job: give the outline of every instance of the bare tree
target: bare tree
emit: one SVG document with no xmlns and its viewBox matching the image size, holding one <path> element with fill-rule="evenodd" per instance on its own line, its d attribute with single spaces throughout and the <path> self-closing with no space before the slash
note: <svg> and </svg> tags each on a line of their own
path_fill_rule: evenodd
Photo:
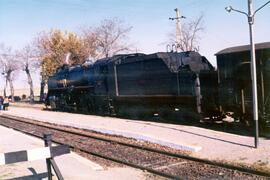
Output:
<svg viewBox="0 0 270 180">
<path fill-rule="evenodd" d="M 131 31 L 132 27 L 130 26 L 126 26 L 123 21 L 120 20 L 116 18 L 111 18 L 113 19 L 106 19 L 102 21 L 100 25 L 94 28 L 84 28 L 83 31 L 83 39 L 85 40 L 85 44 L 88 44 L 88 47 L 90 47 L 89 52 L 90 55 L 94 56 L 95 59 L 100 58 L 106 57 L 110 57 L 118 53 L 131 51 L 132 45 L 127 43 L 128 37 L 128 33 Z"/>
<path fill-rule="evenodd" d="M 88 59 L 97 59 L 98 53 L 97 55 L 97 51 L 98 45 L 97 36 L 92 27 L 83 27 L 81 31 L 82 31 L 81 36 L 82 36 L 83 44 L 83 49 L 84 53 L 88 56 Z"/>
<path fill-rule="evenodd" d="M 29 93 L 30 101 L 30 102 L 34 102 L 34 91 L 33 82 L 31 74 L 32 71 L 37 69 L 39 67 L 39 63 L 37 59 L 37 56 L 35 52 L 34 48 L 29 45 L 26 45 L 21 51 L 17 52 L 16 56 L 20 61 L 21 64 L 20 65 L 23 71 L 26 73 L 30 90 L 30 95 Z"/>
<path fill-rule="evenodd" d="M 2 73 L 4 75 L 6 83 L 5 82 L 5 87 L 7 86 L 7 83 L 9 83 L 11 95 L 12 101 L 14 101 L 14 93 L 13 78 L 14 80 L 13 72 L 19 69 L 19 63 L 16 58 L 16 57 L 13 53 L 10 47 L 5 47 L 4 43 L 3 45 L 2 43 L 0 46 L 0 61 Z M 6 95 L 6 90 L 5 88 L 4 94 L 5 97 Z"/>
<path fill-rule="evenodd" d="M 182 29 L 182 36 L 180 39 L 180 43 L 176 43 L 175 35 L 171 33 L 172 34 L 169 34 L 170 39 L 170 43 L 175 44 L 179 50 L 180 49 L 182 51 L 199 51 L 199 47 L 200 33 L 204 30 L 203 25 L 203 15 L 202 15 L 196 19 L 189 22 L 183 24 Z"/>
</svg>

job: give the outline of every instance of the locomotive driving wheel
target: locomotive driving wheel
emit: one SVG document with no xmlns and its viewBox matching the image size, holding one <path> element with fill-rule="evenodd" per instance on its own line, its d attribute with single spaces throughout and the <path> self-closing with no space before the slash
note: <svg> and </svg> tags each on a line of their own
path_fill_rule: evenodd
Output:
<svg viewBox="0 0 270 180">
<path fill-rule="evenodd" d="M 93 98 L 91 98 L 91 96 L 86 93 L 84 93 L 80 95 L 77 100 L 76 106 L 78 111 L 79 111 L 85 114 L 90 114 L 94 113 L 94 107 Z"/>
</svg>

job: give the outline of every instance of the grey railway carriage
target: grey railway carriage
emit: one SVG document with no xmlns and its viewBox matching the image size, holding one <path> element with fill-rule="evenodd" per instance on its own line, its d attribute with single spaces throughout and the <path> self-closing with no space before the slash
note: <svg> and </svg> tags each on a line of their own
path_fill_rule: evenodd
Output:
<svg viewBox="0 0 270 180">
<path fill-rule="evenodd" d="M 216 101 L 217 97 L 217 75 L 213 66 L 209 63 L 207 59 L 196 52 L 183 52 L 179 53 L 171 52 L 160 52 L 148 55 L 142 54 L 131 54 L 117 55 L 110 58 L 101 59 L 92 64 L 88 63 L 76 66 L 71 66 L 65 65 L 58 69 L 54 76 L 50 77 L 48 81 L 48 95 L 45 102 L 53 108 L 61 110 L 73 110 L 91 114 L 110 115 L 114 115 L 123 117 L 140 118 L 158 116 L 163 118 L 178 117 L 199 117 L 198 115 L 203 113 L 208 114 L 217 109 Z"/>
</svg>

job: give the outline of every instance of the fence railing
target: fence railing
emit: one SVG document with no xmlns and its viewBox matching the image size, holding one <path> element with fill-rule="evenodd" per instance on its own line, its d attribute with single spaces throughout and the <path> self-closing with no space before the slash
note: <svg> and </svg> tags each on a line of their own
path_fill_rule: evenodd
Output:
<svg viewBox="0 0 270 180">
<path fill-rule="evenodd" d="M 3 165 L 15 163 L 27 161 L 31 161 L 43 159 L 47 159 L 46 160 L 48 175 L 48 180 L 52 180 L 52 168 L 53 168 L 56 175 L 59 180 L 64 180 L 64 179 L 54 159 L 53 160 L 54 157 L 70 153 L 70 147 L 66 145 L 52 146 L 52 135 L 50 134 L 45 134 L 43 135 L 45 147 L 28 150 L 19 151 L 3 153 L 0 153 L 0 165 Z"/>
</svg>

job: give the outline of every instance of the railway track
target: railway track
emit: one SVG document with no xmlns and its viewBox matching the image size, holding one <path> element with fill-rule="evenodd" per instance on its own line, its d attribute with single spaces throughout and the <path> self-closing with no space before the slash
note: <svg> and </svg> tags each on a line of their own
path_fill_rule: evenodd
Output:
<svg viewBox="0 0 270 180">
<path fill-rule="evenodd" d="M 267 179 L 270 177 L 270 173 L 263 172 L 240 167 L 233 166 L 196 158 L 185 155 L 170 152 L 136 143 L 127 142 L 108 137 L 89 131 L 53 124 L 22 118 L 6 116 L 0 116 L 0 125 L 14 129 L 36 137 L 42 138 L 44 133 L 52 133 L 54 143 L 66 144 L 73 148 L 85 153 L 136 168 L 141 169 L 160 176 L 173 179 Z"/>
</svg>

